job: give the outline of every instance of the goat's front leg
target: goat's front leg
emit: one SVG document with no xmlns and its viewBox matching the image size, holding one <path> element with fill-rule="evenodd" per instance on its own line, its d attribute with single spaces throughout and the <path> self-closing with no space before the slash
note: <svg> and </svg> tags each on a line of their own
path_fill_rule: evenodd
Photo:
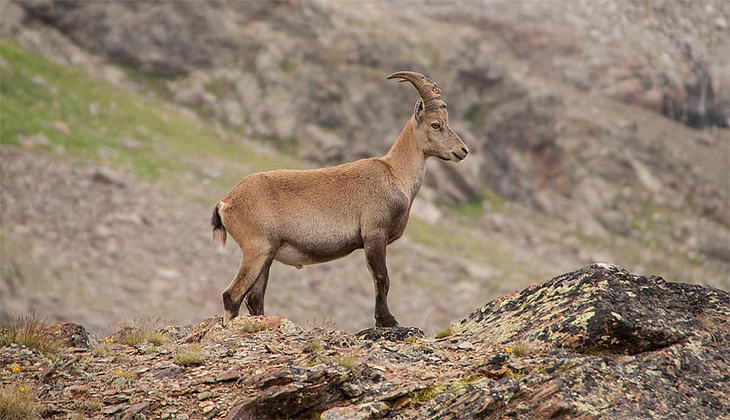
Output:
<svg viewBox="0 0 730 420">
<path fill-rule="evenodd" d="M 387 234 L 374 234 L 364 238 L 364 249 L 368 268 L 373 278 L 376 296 L 375 305 L 375 313 L 376 327 L 394 327 L 399 325 L 396 319 L 390 312 L 387 302 L 387 297 L 390 282 L 387 270 L 386 261 L 386 256 Z"/>
</svg>

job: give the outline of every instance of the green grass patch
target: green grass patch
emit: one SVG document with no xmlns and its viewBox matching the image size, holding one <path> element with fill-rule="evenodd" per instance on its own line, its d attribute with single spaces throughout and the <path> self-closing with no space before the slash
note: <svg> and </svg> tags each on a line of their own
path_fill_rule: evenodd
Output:
<svg viewBox="0 0 730 420">
<path fill-rule="evenodd" d="M 498 104 L 487 102 L 479 102 L 477 103 L 472 103 L 467 109 L 464 115 L 464 119 L 470 122 L 474 127 L 479 128 L 483 128 L 486 124 L 486 119 L 488 115 L 494 108 Z"/>
<path fill-rule="evenodd" d="M 485 189 L 482 193 L 482 198 L 490 205 L 491 211 L 498 212 L 502 212 L 507 204 L 507 200 L 490 189 Z"/>
<path fill-rule="evenodd" d="M 484 116 L 482 111 L 483 105 L 479 103 L 474 103 L 469 106 L 465 114 L 464 118 L 472 124 L 477 127 L 483 127 L 485 123 Z"/>
<path fill-rule="evenodd" d="M 152 74 L 142 71 L 138 68 L 128 64 L 116 64 L 128 76 L 149 92 L 153 93 L 162 98 L 169 98 L 171 93 L 166 84 L 179 78 L 179 76 L 172 76 L 160 74 Z"/>
<path fill-rule="evenodd" d="M 475 199 L 462 203 L 451 206 L 456 213 L 460 214 L 469 218 L 475 219 L 481 217 L 484 213 L 483 203 L 481 199 Z"/>
<path fill-rule="evenodd" d="M 274 139 L 274 146 L 279 150 L 289 155 L 295 155 L 299 148 L 299 144 L 296 137 L 279 137 Z"/>
<path fill-rule="evenodd" d="M 149 178 L 182 179 L 181 174 L 191 174 L 196 177 L 204 175 L 209 161 L 214 160 L 238 170 L 229 177 L 217 180 L 221 190 L 229 187 L 248 173 L 273 169 L 302 167 L 299 162 L 281 152 L 269 151 L 262 145 L 241 141 L 241 136 L 233 130 L 215 129 L 212 125 L 176 111 L 154 96 L 141 96 L 98 80 L 80 71 L 60 66 L 9 42 L 0 40 L 0 55 L 6 64 L 0 68 L 0 113 L 2 120 L 0 127 L 0 143 L 19 146 L 27 139 L 40 136 L 44 139 L 34 147 L 40 150 L 61 152 L 86 161 L 130 168 L 138 175 Z M 144 86 L 160 86 L 161 78 L 153 76 L 141 76 Z"/>
<path fill-rule="evenodd" d="M 434 337 L 438 339 L 449 337 L 453 335 L 453 329 L 451 325 L 448 326 L 442 330 L 436 333 Z"/>
<path fill-rule="evenodd" d="M 498 244 L 486 237 L 472 235 L 468 229 L 452 224 L 446 226 L 442 223 L 435 226 L 415 217 L 410 217 L 405 234 L 411 239 L 427 246 L 445 256 L 473 259 L 475 261 L 485 261 L 490 264 L 497 267 L 509 265 L 513 272 L 519 268 L 515 263 L 514 258 L 508 255 Z"/>
</svg>

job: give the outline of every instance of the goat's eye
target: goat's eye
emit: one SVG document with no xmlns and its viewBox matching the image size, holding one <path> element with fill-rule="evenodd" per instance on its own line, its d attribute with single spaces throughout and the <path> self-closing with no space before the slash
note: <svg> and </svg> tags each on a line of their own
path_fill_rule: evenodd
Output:
<svg viewBox="0 0 730 420">
<path fill-rule="evenodd" d="M 431 122 L 431 127 L 434 129 L 440 129 L 440 124 L 436 122 L 432 123 Z"/>
</svg>

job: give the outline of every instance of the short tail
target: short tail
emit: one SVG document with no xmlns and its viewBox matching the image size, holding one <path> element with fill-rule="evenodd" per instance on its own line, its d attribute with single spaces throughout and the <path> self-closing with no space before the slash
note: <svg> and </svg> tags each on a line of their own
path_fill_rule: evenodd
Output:
<svg viewBox="0 0 730 420">
<path fill-rule="evenodd" d="M 216 234 L 217 231 L 221 231 L 221 242 L 223 247 L 225 247 L 227 236 L 227 232 L 222 222 L 219 212 L 222 202 L 219 202 L 214 208 L 210 221 L 211 225 L 213 228 L 213 238 L 212 242 L 215 242 Z"/>
</svg>

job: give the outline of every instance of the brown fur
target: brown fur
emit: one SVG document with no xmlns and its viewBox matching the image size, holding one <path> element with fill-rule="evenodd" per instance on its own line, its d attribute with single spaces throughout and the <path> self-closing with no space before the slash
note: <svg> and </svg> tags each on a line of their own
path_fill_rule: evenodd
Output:
<svg viewBox="0 0 730 420">
<path fill-rule="evenodd" d="M 376 326 L 392 326 L 399 325 L 388 309 L 387 300 L 389 281 L 386 264 L 386 245 L 399 238 L 405 230 L 411 205 L 423 182 L 426 159 L 430 156 L 459 161 L 466 157 L 467 147 L 448 125 L 448 115 L 445 106 L 427 112 L 418 107 L 385 157 L 365 159 L 332 167 L 310 170 L 281 170 L 253 174 L 242 179 L 216 206 L 211 222 L 215 230 L 222 231 L 224 243 L 227 231 L 242 250 L 242 262 L 237 274 L 223 293 L 224 323 L 236 316 L 244 299 L 251 315 L 264 314 L 264 298 L 270 264 L 276 259 L 286 264 L 297 266 L 326 262 L 343 257 L 360 248 L 364 248 L 368 267 L 373 277 L 376 293 Z M 430 126 L 439 123 L 439 130 Z"/>
</svg>

